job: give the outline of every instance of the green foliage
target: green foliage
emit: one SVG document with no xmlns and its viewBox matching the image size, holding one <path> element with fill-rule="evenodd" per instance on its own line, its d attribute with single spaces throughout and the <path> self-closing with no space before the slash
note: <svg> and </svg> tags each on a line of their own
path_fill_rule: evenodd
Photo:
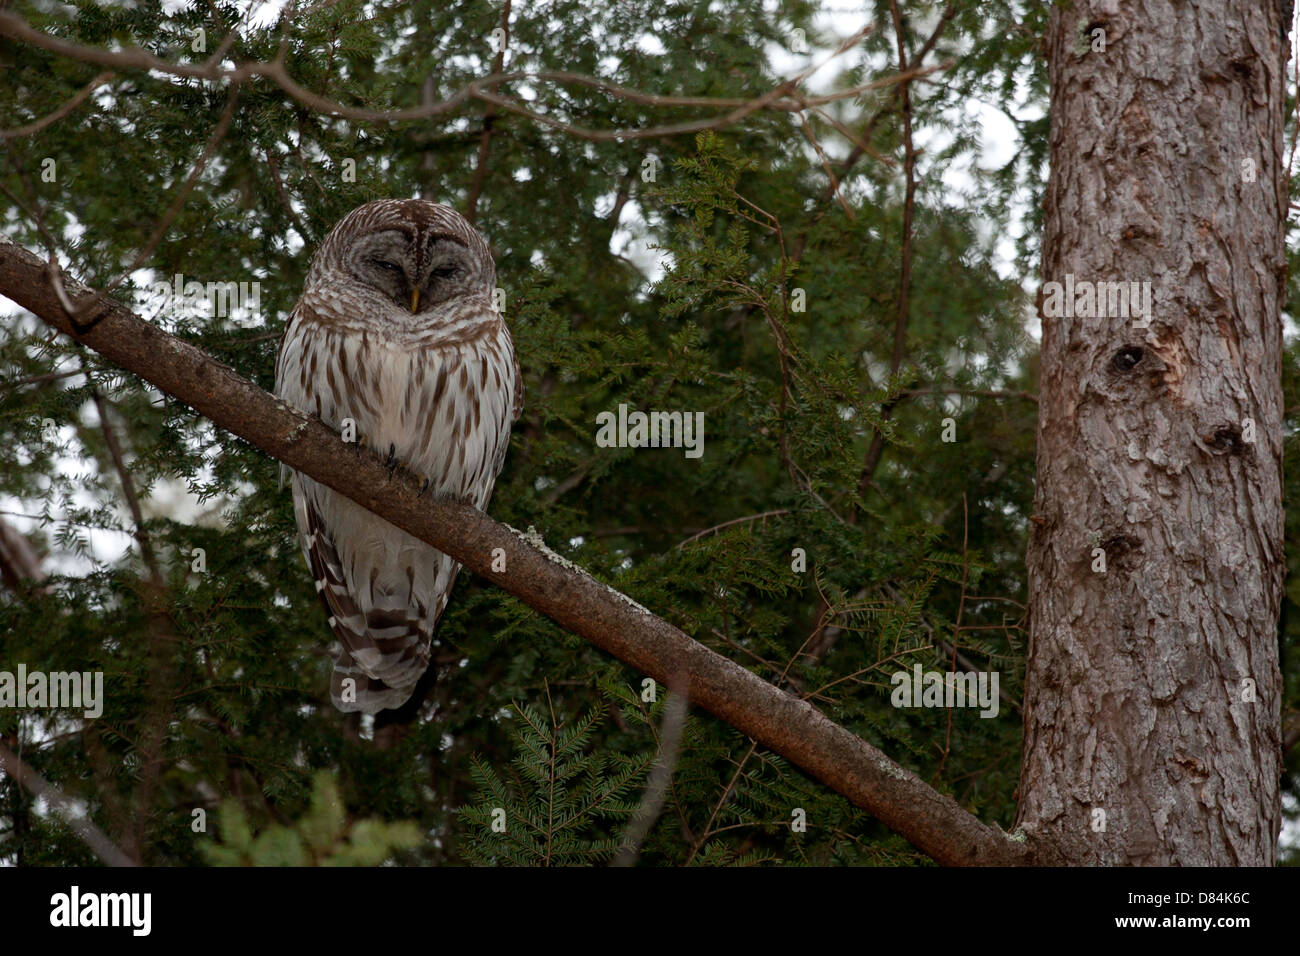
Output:
<svg viewBox="0 0 1300 956">
<path fill-rule="evenodd" d="M 1035 403 L 987 393 L 1035 391 L 1038 364 L 1021 277 L 1033 274 L 1047 134 L 1044 69 L 1036 48 L 1046 3 L 905 3 L 911 50 L 952 10 L 927 60 L 954 64 L 909 95 L 920 155 L 901 361 L 894 370 L 904 228 L 903 122 L 890 84 L 803 112 L 758 110 L 713 133 L 591 140 L 507 110 L 472 99 L 422 121 L 360 122 L 311 111 L 264 77 L 241 83 L 227 136 L 215 141 L 230 86 L 126 69 L 58 122 L 4 143 L 0 179 L 5 234 L 101 288 L 130 267 L 209 144 L 213 155 L 162 241 L 113 294 L 143 309 L 152 281 L 260 282 L 259 307 L 219 317 L 152 303 L 142 314 L 269 389 L 279 333 L 302 288 L 310 252 L 342 214 L 369 198 L 422 195 L 468 210 L 492 244 L 527 392 L 490 512 L 517 527 L 535 526 L 555 550 L 760 677 L 807 699 L 990 822 L 1012 827 L 1021 715 L 894 709 L 889 676 L 914 664 L 945 670 L 954 653 L 1000 673 L 1003 692 L 1018 701 L 1023 677 L 1024 544 L 1033 493 Z M 0 737 L 24 741 L 33 764 L 147 863 L 589 864 L 616 852 L 663 740 L 665 691 L 645 702 L 639 675 L 485 582 L 462 573 L 436 636 L 437 685 L 401 746 L 377 751 L 368 725 L 335 712 L 328 700 L 329 638 L 273 460 L 22 315 L 0 324 L 0 515 L 34 543 L 50 575 L 43 589 L 0 588 L 0 666 L 105 672 L 105 715 L 85 723 L 58 711 L 0 711 Z M 717 111 L 655 102 L 653 96 L 753 99 L 820 56 L 793 53 L 793 30 L 832 50 L 819 6 L 802 0 L 717 2 L 545 0 L 512 6 L 505 71 L 569 71 L 650 95 L 631 100 L 576 82 L 528 82 L 529 108 L 560 124 L 629 131 L 700 119 Z M 167 60 L 201 62 L 234 30 L 230 60 L 282 60 L 298 85 L 351 108 L 403 109 L 448 97 L 490 71 L 499 3 L 318 4 L 291 23 L 248 27 L 237 4 L 85 3 L 8 5 L 37 29 L 79 44 L 142 47 Z M 686 718 L 670 788 L 637 858 L 642 865 L 894 865 L 924 858 L 857 808 L 709 714 Z M 1 39 L 0 127 L 18 127 L 54 113 L 102 68 Z M 0 784 L 0 862 L 92 864 L 89 853 L 8 780 Z M 705 453 L 595 446 L 595 415 L 618 407 L 705 412 Z M 869 2 L 861 16 L 878 29 L 817 76 L 827 89 L 855 89 L 893 75 L 896 56 L 889 3 Z M 975 100 L 1009 117 L 1013 156 L 988 164 Z M 219 817 L 216 843 L 189 830 L 194 807 Z M 1298 616 L 1289 598 L 1283 652 L 1294 657 Z M 141 501 L 141 528 L 125 504 L 124 477 Z M 104 425 L 124 448 L 125 474 L 116 468 Z M 155 596 L 141 538 L 165 586 Z M 864 467 L 879 433 L 885 438 L 874 469 Z M 658 160 L 655 182 L 640 177 L 648 156 Z M 207 53 L 190 48 L 196 29 L 206 30 Z M 1300 699 L 1291 660 L 1288 708 Z M 960 440 L 940 438 L 949 417 Z"/>
<path fill-rule="evenodd" d="M 374 818 L 348 822 L 336 783 L 326 772 L 320 772 L 314 778 L 311 803 L 305 815 L 292 826 L 272 823 L 255 836 L 238 800 L 228 799 L 221 803 L 217 840 L 200 845 L 201 854 L 209 864 L 216 866 L 376 866 L 388 860 L 396 850 L 414 848 L 423 841 L 418 828 L 412 822 L 388 823 Z"/>
<path fill-rule="evenodd" d="M 609 861 L 619 844 L 601 825 L 627 819 L 636 808 L 635 794 L 648 760 L 590 748 L 602 714 L 596 709 L 567 726 L 552 713 L 545 715 L 527 704 L 515 704 L 520 724 L 512 736 L 516 752 L 506 778 L 479 757 L 473 757 L 471 775 L 483 801 L 460 812 L 460 825 L 465 838 L 462 851 L 469 862 L 479 865 L 589 865 Z"/>
<path fill-rule="evenodd" d="M 114 293 L 136 304 L 155 278 L 261 282 L 259 309 L 223 317 L 153 307 L 145 314 L 265 387 L 271 385 L 277 336 L 302 286 L 309 252 L 346 210 L 376 196 L 424 194 L 464 208 L 477 196 L 477 224 L 493 244 L 527 397 L 490 510 L 501 520 L 538 529 L 558 552 L 761 676 L 807 698 L 988 818 L 1010 826 L 1019 717 L 896 711 L 888 702 L 888 674 L 915 661 L 936 667 L 950 644 L 1003 670 L 1003 687 L 1018 695 L 1023 534 L 1032 485 L 1033 407 L 1028 403 L 903 393 L 922 384 L 965 389 L 1033 388 L 1032 344 L 1020 333 L 1024 295 L 995 269 L 994 233 L 1010 216 L 971 158 L 979 153 L 964 97 L 1033 89 L 1041 68 L 1023 43 L 995 35 L 985 18 L 1019 22 L 1019 7 L 960 3 L 931 56 L 961 56 L 943 84 L 913 87 L 914 123 L 955 133 L 942 161 L 969 165 L 974 195 L 949 198 L 938 161 L 920 166 L 906 362 L 891 375 L 902 220 L 899 168 L 901 127 L 888 86 L 798 116 L 764 110 L 704 136 L 587 141 L 514 113 L 497 112 L 480 177 L 484 104 L 473 101 L 428 120 L 387 124 L 346 121 L 306 109 L 269 81 L 243 83 L 228 132 L 150 261 Z M 0 374 L 10 382 L 81 368 L 85 374 L 0 389 L 0 496 L 47 561 L 49 590 L 0 598 L 5 659 L 45 668 L 103 669 L 108 687 L 105 717 L 78 729 L 58 713 L 0 714 L 0 732 L 43 741 L 38 765 L 119 840 L 139 835 L 147 863 L 207 863 L 187 825 L 191 808 L 234 801 L 269 853 L 295 854 L 283 822 L 309 816 L 314 774 L 331 770 L 346 803 L 380 819 L 413 821 L 426 837 L 402 862 L 592 862 L 614 851 L 659 745 L 660 710 L 630 691 L 642 678 L 483 582 L 463 574 L 437 632 L 438 681 L 420 721 L 397 749 L 381 752 L 327 702 L 328 638 L 273 461 L 26 319 L 0 332 Z M 230 92 L 221 86 L 129 71 L 61 121 L 9 144 L 0 173 L 14 240 L 44 250 L 39 215 L 72 273 L 102 287 L 135 258 L 218 125 Z M 780 82 L 764 50 L 790 47 L 795 27 L 822 45 L 811 3 L 734 0 L 709 6 L 629 0 L 599 10 L 571 0 L 512 6 L 506 70 L 570 70 L 653 95 L 752 98 Z M 662 814 L 639 851 L 642 864 L 886 863 L 920 858 L 847 802 L 708 715 L 691 714 Z M 299 85 L 350 106 L 402 108 L 449 95 L 490 70 L 496 5 L 419 2 L 373 10 L 345 0 L 284 25 L 239 29 L 230 57 L 283 61 Z M 205 28 L 210 52 L 239 22 L 232 3 L 163 14 L 158 7 L 15 8 L 38 29 L 84 44 L 135 43 L 162 57 L 187 60 L 194 29 Z M 530 109 L 591 129 L 645 128 L 710 115 L 710 110 L 619 98 L 583 84 L 535 83 Z M 19 125 L 48 114 L 94 77 L 98 69 L 4 40 L 0 57 L 20 81 L 0 88 L 0 113 Z M 594 447 L 595 415 L 619 406 L 705 412 L 705 454 Z M 10 787 L 0 788 L 0 855 L 88 862 Z M 160 617 L 139 582 L 146 573 L 94 396 L 121 442 L 166 594 Z M 825 72 L 832 89 L 861 86 L 892 72 L 888 5 L 867 11 L 879 29 Z M 565 735 L 554 792 L 537 764 L 545 740 Z M 548 851 L 537 830 L 544 795 L 566 809 Z M 1006 189 L 1037 189 L 1038 163 L 995 172 Z M 865 485 L 861 467 L 878 426 L 890 442 Z M 836 128 L 871 130 L 849 169 L 837 168 L 850 147 Z M 480 815 L 487 805 L 507 809 L 508 839 L 490 833 Z M 937 22 L 938 6 L 916 6 L 914 43 Z M 809 133 L 832 152 L 844 212 Z M 938 423 L 951 414 L 964 441 L 942 444 Z M 57 159 L 58 182 L 39 180 L 42 158 Z M 808 572 L 791 571 L 793 549 L 807 552 Z M 207 573 L 191 570 L 194 548 L 205 549 Z M 640 177 L 647 156 L 658 159 L 655 182 Z M 791 829 L 794 808 L 806 811 L 807 831 Z M 994 90 L 998 74 L 1025 81 Z"/>
</svg>

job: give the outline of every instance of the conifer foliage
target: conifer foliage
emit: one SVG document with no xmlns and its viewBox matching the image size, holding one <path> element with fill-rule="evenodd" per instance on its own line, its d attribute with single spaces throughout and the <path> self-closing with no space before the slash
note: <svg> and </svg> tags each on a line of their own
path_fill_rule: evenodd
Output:
<svg viewBox="0 0 1300 956">
<path fill-rule="evenodd" d="M 102 5 L 10 3 L 0 14 L 81 48 L 142 49 L 167 63 L 278 63 L 297 87 L 340 107 L 333 113 L 296 96 L 269 74 L 223 80 L 95 62 L 25 41 L 0 22 L 0 197 L 5 234 L 269 390 L 278 340 L 317 243 L 345 212 L 372 198 L 424 195 L 467 213 L 491 243 L 527 392 L 490 514 L 541 534 L 560 555 L 764 679 L 807 700 L 988 822 L 1011 828 L 1021 735 L 1025 538 L 1032 516 L 1036 365 L 1030 296 L 1047 129 L 1039 36 L 1046 5 L 1012 0 L 907 3 L 898 22 L 888 2 L 868 2 L 849 22 L 806 0 L 413 3 L 301 2 L 277 22 L 249 22 L 247 3 Z M 0 595 L 0 668 L 104 673 L 104 713 L 92 720 L 62 709 L 0 707 L 0 740 L 75 801 L 128 856 L 153 865 L 604 865 L 620 853 L 667 751 L 672 771 L 635 858 L 640 865 L 923 864 L 927 858 L 848 801 L 722 722 L 696 710 L 670 720 L 671 694 L 484 581 L 463 573 L 434 639 L 436 680 L 412 729 L 390 750 L 329 704 L 330 641 L 275 461 L 13 307 L 0 323 L 0 521 L 35 552 L 40 578 L 6 576 Z M 0 780 L 0 862 L 92 865 L 91 850 L 11 779 Z M 997 716 L 966 707 L 896 707 L 893 676 L 916 668 L 999 673 Z M 620 409 L 703 414 L 701 455 L 676 447 L 601 447 L 596 422 Z M 1293 587 L 1281 633 L 1291 716 L 1298 700 Z M 1015 149 L 994 149 L 974 102 L 999 115 Z M 821 72 L 748 111 L 738 111 L 824 59 Z M 447 109 L 418 119 L 363 116 L 446 101 Z M 492 72 L 519 74 L 477 97 L 456 94 Z M 40 123 L 94 82 L 96 86 L 55 122 Z M 231 283 L 242 289 L 238 307 L 216 308 Z M 840 39 L 870 28 L 834 57 Z"/>
</svg>

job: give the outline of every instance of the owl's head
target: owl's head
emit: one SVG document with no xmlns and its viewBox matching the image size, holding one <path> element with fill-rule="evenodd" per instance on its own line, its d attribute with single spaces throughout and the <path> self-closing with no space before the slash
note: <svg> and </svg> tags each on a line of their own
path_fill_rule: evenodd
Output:
<svg viewBox="0 0 1300 956">
<path fill-rule="evenodd" d="M 363 299 L 378 296 L 395 307 L 398 316 L 436 320 L 439 308 L 447 303 L 491 296 L 495 283 L 495 267 L 487 243 L 468 221 L 449 206 L 412 198 L 408 200 L 380 200 L 361 205 L 344 217 L 330 232 L 314 258 L 307 282 L 308 289 L 328 288 L 337 295 L 342 285 Z"/>
</svg>

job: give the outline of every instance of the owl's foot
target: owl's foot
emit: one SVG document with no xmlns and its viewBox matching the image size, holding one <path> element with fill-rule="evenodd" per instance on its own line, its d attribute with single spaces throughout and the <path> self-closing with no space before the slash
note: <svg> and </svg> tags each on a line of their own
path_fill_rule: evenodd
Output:
<svg viewBox="0 0 1300 956">
<path fill-rule="evenodd" d="M 431 483 L 429 478 L 426 476 L 423 480 L 420 490 L 417 495 L 417 499 L 423 496 L 429 488 Z"/>
<path fill-rule="evenodd" d="M 389 477 L 391 481 L 398 465 L 395 455 L 395 444 L 390 444 L 389 452 L 384 464 L 388 471 Z"/>
</svg>

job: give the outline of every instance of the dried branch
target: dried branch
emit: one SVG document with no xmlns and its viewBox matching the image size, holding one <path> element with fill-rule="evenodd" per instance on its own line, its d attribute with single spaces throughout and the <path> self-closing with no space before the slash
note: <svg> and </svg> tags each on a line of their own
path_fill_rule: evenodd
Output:
<svg viewBox="0 0 1300 956">
<path fill-rule="evenodd" d="M 910 84 L 905 82 L 898 89 L 903 121 L 905 191 L 901 243 L 899 289 L 890 364 L 890 378 L 896 377 L 901 367 L 910 313 L 910 291 L 913 260 L 913 234 L 916 185 L 916 151 L 913 140 L 913 125 Z M 876 427 L 866 454 L 858 485 L 858 497 L 865 497 L 883 454 L 884 442 L 884 428 Z M 905 30 L 897 0 L 890 0 L 891 15 L 895 31 L 897 52 L 900 71 L 906 73 L 909 68 Z M 885 403 L 881 410 L 880 421 L 882 426 L 891 419 L 897 400 Z M 856 518 L 856 508 L 850 517 Z"/>
<path fill-rule="evenodd" d="M 48 593 L 50 589 L 40 584 L 47 578 L 40 559 L 28 538 L 0 517 L 0 580 L 14 593 Z"/>
<path fill-rule="evenodd" d="M 661 812 L 679 756 L 681 738 L 685 725 L 688 700 L 677 690 L 669 688 L 671 695 L 665 705 L 658 749 L 641 802 L 625 832 L 622 844 L 610 865 L 616 867 L 634 866 L 641 847 Z"/>
<path fill-rule="evenodd" d="M 1032 392 L 1017 390 L 987 390 L 941 387 L 924 387 L 902 391 L 900 395 L 909 397 L 927 395 L 954 395 L 996 398 L 1021 399 L 1038 404 L 1038 395 Z"/>
<path fill-rule="evenodd" d="M 108 292 L 116 288 L 148 260 L 182 209 L 188 196 L 229 129 L 239 97 L 239 88 L 236 84 L 231 88 L 226 105 L 203 151 L 165 213 L 157 223 L 147 242 L 128 266 L 101 291 Z"/>
<path fill-rule="evenodd" d="M 73 96 L 54 111 L 41 119 L 27 125 L 8 130 L 0 130 L 0 140 L 20 138 L 34 134 L 59 121 L 79 107 L 96 89 L 110 81 L 116 75 L 111 71 L 105 71 L 97 76 Z"/>
<path fill-rule="evenodd" d="M 72 801 L 31 768 L 4 744 L 0 744 L 0 768 L 35 797 L 43 799 L 67 824 L 76 836 L 106 865 L 117 867 L 132 867 L 137 864 L 112 842 L 92 821 L 78 813 Z"/>
<path fill-rule="evenodd" d="M 0 389 L 6 392 L 32 385 L 40 385 L 80 375 L 86 374 L 83 368 L 70 369 L 31 376 L 0 383 Z"/>
<path fill-rule="evenodd" d="M 153 587 L 160 589 L 165 586 L 163 575 L 146 529 L 142 510 L 134 482 L 127 467 L 120 443 L 109 417 L 107 407 L 98 389 L 92 388 L 91 393 L 107 448 L 134 524 L 133 536 L 137 542 Z"/>
<path fill-rule="evenodd" d="M 788 515 L 792 512 L 788 509 L 776 509 L 757 514 L 745 516 L 727 521 L 698 532 L 678 543 L 676 547 L 680 548 L 703 537 L 740 523 L 747 523 L 755 521 L 761 521 L 766 525 L 766 519 Z"/>
<path fill-rule="evenodd" d="M 561 71 L 522 71 L 491 74 L 473 81 L 445 99 L 404 109 L 380 110 L 347 106 L 303 88 L 290 76 L 280 57 L 270 62 L 250 61 L 225 69 L 214 58 L 199 64 L 166 61 L 139 47 L 112 51 L 67 41 L 36 30 L 15 14 L 0 11 L 0 34 L 70 59 L 120 69 L 144 70 L 167 76 L 227 83 L 235 86 L 256 78 L 268 79 L 294 100 L 316 112 L 361 122 L 395 122 L 426 119 L 453 111 L 474 98 L 588 140 L 619 141 L 662 137 L 725 127 L 758 110 L 795 112 L 858 96 L 869 91 L 915 80 L 952 65 L 944 63 L 819 96 L 804 97 L 796 94 L 796 86 L 826 63 L 845 51 L 870 31 L 866 27 L 842 43 L 830 57 L 754 99 L 683 97 L 640 93 L 595 77 Z M 639 105 L 731 110 L 709 118 L 642 129 L 595 130 L 577 126 L 532 110 L 524 102 L 494 92 L 497 88 L 516 81 L 584 86 Z"/>
<path fill-rule="evenodd" d="M 496 105 L 488 102 L 483 115 L 483 124 L 470 191 L 467 199 L 465 216 L 470 223 L 475 223 L 477 218 L 477 206 L 485 180 L 489 150 L 497 111 Z M 499 47 L 494 58 L 492 71 L 495 75 L 503 72 L 505 52 L 509 41 L 509 21 L 511 10 L 511 0 L 506 0 L 501 15 L 501 35 Z"/>
</svg>

